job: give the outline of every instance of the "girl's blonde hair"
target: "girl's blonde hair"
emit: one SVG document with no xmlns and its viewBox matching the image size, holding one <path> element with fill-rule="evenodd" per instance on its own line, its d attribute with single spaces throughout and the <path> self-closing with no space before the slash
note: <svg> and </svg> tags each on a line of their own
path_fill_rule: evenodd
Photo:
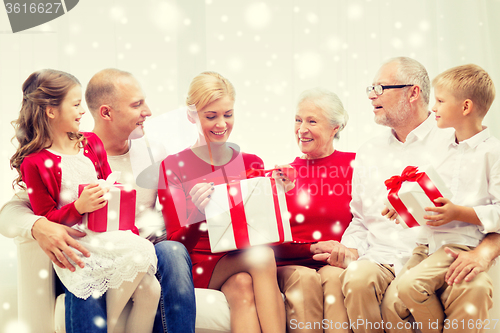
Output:
<svg viewBox="0 0 500 333">
<path fill-rule="evenodd" d="M 10 166 L 18 171 L 19 175 L 12 184 L 25 188 L 20 171 L 20 167 L 25 157 L 29 155 L 40 151 L 51 146 L 50 127 L 49 119 L 46 112 L 48 106 L 58 108 L 71 88 L 80 84 L 77 78 L 70 74 L 60 71 L 49 69 L 44 69 L 33 73 L 27 78 L 22 87 L 23 95 L 23 100 L 18 120 L 11 121 L 15 131 L 15 137 L 19 143 L 16 153 L 10 158 Z M 68 133 L 69 138 L 82 146 L 86 143 L 82 133 L 79 132 L 75 133 Z"/>
<path fill-rule="evenodd" d="M 200 74 L 193 79 L 189 87 L 188 94 L 186 101 L 187 106 L 194 106 L 198 112 L 199 111 L 209 104 L 226 96 L 229 96 L 234 102 L 235 96 L 235 91 L 231 82 L 221 75 L 215 72 L 208 71 Z"/>
</svg>

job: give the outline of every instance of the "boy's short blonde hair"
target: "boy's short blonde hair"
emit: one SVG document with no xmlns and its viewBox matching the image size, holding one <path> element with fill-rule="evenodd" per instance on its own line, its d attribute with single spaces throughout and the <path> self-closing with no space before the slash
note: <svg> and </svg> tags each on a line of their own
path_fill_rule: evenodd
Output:
<svg viewBox="0 0 500 333">
<path fill-rule="evenodd" d="M 436 87 L 447 89 L 458 99 L 470 99 L 478 108 L 480 115 L 483 116 L 486 114 L 494 100 L 495 96 L 495 88 L 492 80 L 488 73 L 478 65 L 472 64 L 465 65 L 454 67 L 443 72 L 435 77 L 432 82 L 433 86 Z"/>
</svg>

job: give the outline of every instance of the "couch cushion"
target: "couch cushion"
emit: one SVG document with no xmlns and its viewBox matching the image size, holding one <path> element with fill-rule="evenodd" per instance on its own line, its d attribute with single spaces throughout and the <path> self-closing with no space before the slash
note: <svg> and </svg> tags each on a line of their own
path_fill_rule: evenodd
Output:
<svg viewBox="0 0 500 333">
<path fill-rule="evenodd" d="M 217 290 L 203 289 L 195 288 L 196 306 L 196 333 L 216 333 L 225 332 L 230 333 L 230 313 L 227 301 L 223 293 Z"/>
<path fill-rule="evenodd" d="M 230 333 L 230 321 L 228 304 L 223 293 L 219 291 L 206 289 L 199 289 L 195 289 L 197 313 L 196 320 L 196 333 Z M 56 301 L 54 318 L 55 324 L 54 332 L 58 333 L 65 333 L 65 311 L 64 304 L 66 295 L 62 294 L 57 297 Z M 115 332 L 120 333 L 124 332 L 124 325 L 129 313 L 131 309 L 131 302 L 129 302 L 122 313 L 118 321 Z"/>
</svg>

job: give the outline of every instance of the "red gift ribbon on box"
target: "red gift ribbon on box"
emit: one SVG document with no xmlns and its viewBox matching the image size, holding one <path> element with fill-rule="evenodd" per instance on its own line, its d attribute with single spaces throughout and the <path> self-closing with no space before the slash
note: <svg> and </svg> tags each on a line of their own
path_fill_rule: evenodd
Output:
<svg viewBox="0 0 500 333">
<path fill-rule="evenodd" d="M 241 188 L 239 180 L 238 182 L 228 183 L 227 188 L 228 197 L 231 204 L 230 211 L 231 219 L 233 227 L 233 231 L 236 247 L 239 249 L 249 247 L 250 243 L 248 232 L 246 215 L 244 210 L 243 199 L 241 193 Z M 271 178 L 270 177 L 277 225 L 278 225 L 279 243 L 284 243 L 284 232 L 276 185 L 275 179 Z M 264 174 L 268 172 L 268 170 L 256 169 L 249 169 L 247 172 L 256 170 L 260 173 L 264 172 Z M 249 177 L 250 178 L 254 178 L 254 176 Z M 255 171 L 253 174 L 257 174 Z"/>
<path fill-rule="evenodd" d="M 88 229 L 97 232 L 107 232 L 107 225 L 101 221 L 107 221 L 108 217 L 108 203 L 103 207 L 87 214 L 87 225 Z M 119 215 L 122 220 L 119 225 L 119 230 L 130 230 L 135 234 L 139 235 L 138 229 L 135 225 L 135 194 L 134 196 L 134 206 L 129 206 L 124 204 L 120 204 L 120 210 Z M 120 203 L 124 202 L 125 190 L 124 185 L 116 183 L 111 186 L 121 189 L 120 190 Z M 87 184 L 80 184 L 79 187 L 79 196 L 84 188 Z"/>
<path fill-rule="evenodd" d="M 442 196 L 442 195 L 426 174 L 422 172 L 418 173 L 418 168 L 413 166 L 409 166 L 405 168 L 400 176 L 396 175 L 386 180 L 384 183 L 389 191 L 388 200 L 400 216 L 410 228 L 415 226 L 419 226 L 419 224 L 409 212 L 404 204 L 399 197 L 398 194 L 403 182 L 407 181 L 412 182 L 417 182 L 425 193 L 437 208 L 443 204 L 439 203 L 435 203 L 434 200 Z"/>
</svg>

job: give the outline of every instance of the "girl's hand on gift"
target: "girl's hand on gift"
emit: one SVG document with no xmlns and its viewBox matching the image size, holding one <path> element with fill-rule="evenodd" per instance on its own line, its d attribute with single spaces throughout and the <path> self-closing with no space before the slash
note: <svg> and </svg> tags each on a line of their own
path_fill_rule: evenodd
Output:
<svg viewBox="0 0 500 333">
<path fill-rule="evenodd" d="M 279 169 L 272 172 L 272 177 L 280 184 L 284 187 L 284 189 L 285 193 L 291 190 L 295 187 L 295 179 L 292 181 L 287 174 L 283 172 L 282 168 L 291 168 L 291 166 L 290 165 L 286 165 L 282 166 L 275 165 L 275 169 Z"/>
<path fill-rule="evenodd" d="M 78 199 L 74 203 L 75 207 L 80 214 L 89 213 L 104 207 L 108 201 L 103 196 L 110 190 L 106 188 L 101 188 L 99 184 L 94 183 L 86 186 L 84 188 Z"/>
<path fill-rule="evenodd" d="M 397 224 L 399 224 L 398 216 L 399 216 L 397 212 L 393 209 L 389 209 L 388 207 L 384 207 L 384 208 L 381 213 L 382 215 L 391 221 L 393 221 Z"/>
<path fill-rule="evenodd" d="M 212 194 L 214 190 L 214 183 L 213 182 L 209 183 L 199 183 L 194 186 L 189 193 L 192 201 L 199 211 L 204 214 L 205 208 L 209 202 Z"/>
<path fill-rule="evenodd" d="M 424 211 L 430 212 L 434 212 L 438 214 L 432 215 L 424 215 L 424 219 L 427 220 L 426 224 L 430 226 L 440 226 L 448 223 L 454 220 L 458 220 L 460 215 L 460 206 L 453 204 L 448 198 L 441 197 L 434 200 L 434 202 L 444 204 L 439 207 L 426 207 Z"/>
</svg>

